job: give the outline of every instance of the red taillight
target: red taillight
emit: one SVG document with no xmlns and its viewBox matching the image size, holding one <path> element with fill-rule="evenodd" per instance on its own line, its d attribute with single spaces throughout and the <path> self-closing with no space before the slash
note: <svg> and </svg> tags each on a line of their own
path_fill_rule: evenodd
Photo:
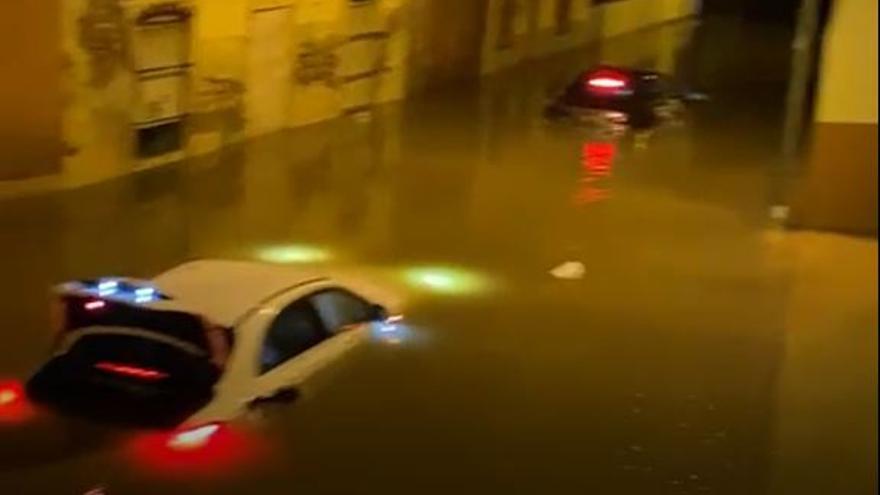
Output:
<svg viewBox="0 0 880 495">
<path fill-rule="evenodd" d="M 16 380 L 4 381 L 0 379 L 0 424 L 7 423 L 12 423 L 16 424 L 24 422 L 32 418 L 36 412 L 27 397 L 23 384 Z"/>
<path fill-rule="evenodd" d="M 200 448 L 206 445 L 211 439 L 221 428 L 220 424 L 214 423 L 209 424 L 187 429 L 174 433 L 169 439 L 167 443 L 168 447 L 175 450 L 190 450 Z"/>
<path fill-rule="evenodd" d="M 601 93 L 615 93 L 629 88 L 630 84 L 630 78 L 626 73 L 614 70 L 598 70 L 587 75 L 586 82 L 587 89 L 592 92 Z"/>
<path fill-rule="evenodd" d="M 608 89 L 617 89 L 626 87 L 627 84 L 625 80 L 617 78 L 605 77 L 597 77 L 589 79 L 588 83 L 591 87 L 595 88 Z"/>
<path fill-rule="evenodd" d="M 97 311 L 105 308 L 107 305 L 106 301 L 97 299 L 93 299 L 88 301 L 83 304 L 83 309 L 90 311 Z"/>
<path fill-rule="evenodd" d="M 23 391 L 21 385 L 17 383 L 8 383 L 4 384 L 0 384 L 0 407 L 4 407 L 11 406 L 21 401 L 23 396 Z"/>
<path fill-rule="evenodd" d="M 106 372 L 129 377 L 147 381 L 157 381 L 165 378 L 169 375 L 161 371 L 145 368 L 129 365 L 106 362 L 100 362 L 93 365 L 97 369 Z"/>
</svg>

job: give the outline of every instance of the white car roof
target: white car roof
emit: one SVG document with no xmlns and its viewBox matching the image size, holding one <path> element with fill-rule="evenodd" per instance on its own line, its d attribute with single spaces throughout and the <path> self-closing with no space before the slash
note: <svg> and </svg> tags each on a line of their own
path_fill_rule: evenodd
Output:
<svg viewBox="0 0 880 495">
<path fill-rule="evenodd" d="M 245 261 L 201 260 L 181 265 L 155 277 L 153 283 L 161 292 L 172 298 L 173 305 L 202 315 L 219 325 L 230 327 L 249 311 L 258 307 L 269 298 L 293 287 L 328 279 L 318 271 L 306 268 Z"/>
</svg>

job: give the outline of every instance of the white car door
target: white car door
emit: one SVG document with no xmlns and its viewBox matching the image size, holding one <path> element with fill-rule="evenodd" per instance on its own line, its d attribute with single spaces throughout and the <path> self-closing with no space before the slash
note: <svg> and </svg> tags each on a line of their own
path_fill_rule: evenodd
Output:
<svg viewBox="0 0 880 495">
<path fill-rule="evenodd" d="M 272 299 L 256 310 L 235 328 L 236 340 L 227 370 L 217 387 L 215 400 L 191 419 L 192 423 L 231 419 L 255 403 L 287 400 L 295 396 L 316 372 L 343 359 L 345 354 L 369 339 L 371 327 L 376 319 L 382 316 L 373 305 L 361 296 L 327 282 L 320 282 L 297 288 Z M 277 347 L 274 333 L 292 330 L 296 337 L 288 342 L 292 346 L 282 355 L 273 355 L 273 347 Z"/>
<path fill-rule="evenodd" d="M 327 335 L 322 323 L 306 297 L 317 288 L 297 288 L 276 297 L 259 307 L 236 326 L 234 348 L 226 371 L 215 389 L 215 399 L 206 407 L 190 419 L 188 423 L 202 423 L 212 421 L 224 421 L 234 418 L 250 407 L 262 401 L 269 402 L 290 397 L 326 360 L 325 344 Z M 290 337 L 285 354 L 278 354 L 279 334 L 283 338 L 285 333 Z"/>
<path fill-rule="evenodd" d="M 254 386 L 255 398 L 271 399 L 274 395 L 302 387 L 311 377 L 322 369 L 337 362 L 343 355 L 366 339 L 368 332 L 366 326 L 372 318 L 372 305 L 365 300 L 327 283 L 309 285 L 278 297 L 266 306 L 275 310 L 262 312 L 254 323 L 262 328 L 254 353 L 256 379 Z"/>
<path fill-rule="evenodd" d="M 227 370 L 217 388 L 215 400 L 191 419 L 194 423 L 230 419 L 256 403 L 290 400 L 302 389 L 312 376 L 325 367 L 338 362 L 348 352 L 369 338 L 371 319 L 377 317 L 375 309 L 366 299 L 326 282 L 320 282 L 295 289 L 274 298 L 255 311 L 236 328 L 236 341 Z M 292 338 L 284 340 L 285 333 Z M 279 345 L 288 349 L 278 349 Z"/>
</svg>

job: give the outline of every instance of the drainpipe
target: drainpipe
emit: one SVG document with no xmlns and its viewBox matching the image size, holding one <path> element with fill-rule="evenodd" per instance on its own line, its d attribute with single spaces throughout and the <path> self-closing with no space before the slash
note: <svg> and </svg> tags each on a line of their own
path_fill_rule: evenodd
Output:
<svg viewBox="0 0 880 495">
<path fill-rule="evenodd" d="M 820 0 L 802 0 L 798 15 L 792 50 L 791 68 L 787 96 L 785 117 L 783 126 L 782 159 L 772 191 L 771 206 L 771 219 L 783 223 L 787 220 L 788 212 L 787 204 L 789 184 L 797 172 L 800 152 L 806 121 L 809 117 L 811 93 L 811 81 L 818 58 L 815 53 L 820 49 L 819 28 Z"/>
</svg>

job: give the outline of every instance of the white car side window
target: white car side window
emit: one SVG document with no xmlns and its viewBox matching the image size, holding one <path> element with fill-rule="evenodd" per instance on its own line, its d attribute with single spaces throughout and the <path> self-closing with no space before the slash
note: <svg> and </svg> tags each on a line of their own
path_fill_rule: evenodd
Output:
<svg viewBox="0 0 880 495">
<path fill-rule="evenodd" d="M 323 325 L 309 302 L 305 300 L 299 300 L 289 305 L 282 310 L 271 324 L 267 332 L 262 347 L 260 358 L 261 373 L 265 373 L 302 353 L 323 341 L 326 335 Z"/>
<path fill-rule="evenodd" d="M 348 326 L 372 321 L 372 306 L 362 299 L 346 291 L 337 289 L 331 289 L 314 294 L 310 298 L 315 308 L 328 331 L 334 333 Z"/>
</svg>

